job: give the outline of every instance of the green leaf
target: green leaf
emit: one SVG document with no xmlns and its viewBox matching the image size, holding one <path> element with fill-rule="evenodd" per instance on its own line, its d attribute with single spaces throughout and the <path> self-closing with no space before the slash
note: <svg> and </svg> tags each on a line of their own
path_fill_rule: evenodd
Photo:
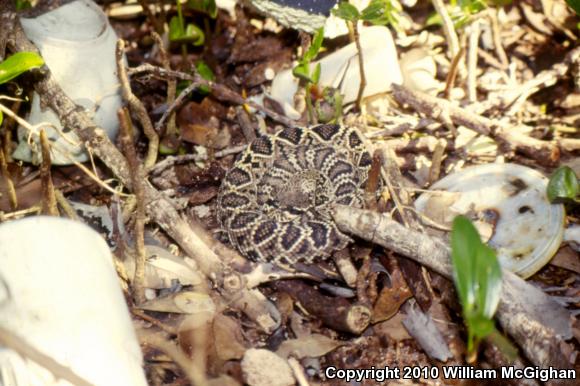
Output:
<svg viewBox="0 0 580 386">
<path fill-rule="evenodd" d="M 425 27 L 428 27 L 433 26 L 435 25 L 440 26 L 444 23 L 442 23 L 442 19 L 439 13 L 435 12 L 434 12 L 430 14 L 425 23 Z"/>
<path fill-rule="evenodd" d="M 215 75 L 209 66 L 204 62 L 200 60 L 196 64 L 196 69 L 197 71 L 203 79 L 210 81 L 214 81 L 215 79 Z M 208 86 L 204 85 L 200 85 L 199 89 L 198 87 L 198 92 L 205 94 L 209 94 L 211 90 Z"/>
<path fill-rule="evenodd" d="M 498 261 L 494 250 L 481 242 L 477 249 L 476 268 L 476 298 L 477 310 L 484 316 L 491 319 L 495 313 L 500 300 L 501 288 L 501 267 Z"/>
<path fill-rule="evenodd" d="M 474 285 L 475 279 L 475 271 L 476 249 L 481 243 L 479 235 L 474 227 L 468 219 L 462 216 L 459 216 L 454 219 L 451 237 L 452 260 L 454 271 L 454 281 L 465 313 L 468 313 L 475 309 L 475 289 Z"/>
<path fill-rule="evenodd" d="M 6 83 L 23 73 L 31 69 L 40 67 L 44 64 L 44 60 L 37 53 L 31 52 L 19 52 L 7 58 L 7 59 L 0 63 L 0 84 Z"/>
<path fill-rule="evenodd" d="M 3 114 L 1 110 L 0 112 L 0 126 L 2 125 L 3 121 Z"/>
<path fill-rule="evenodd" d="M 576 13 L 576 14 L 580 16 L 580 0 L 566 0 L 566 2 Z"/>
<path fill-rule="evenodd" d="M 511 362 L 517 359 L 518 355 L 518 351 L 516 347 L 505 337 L 495 329 L 489 336 L 490 340 L 494 343 L 507 358 Z"/>
<path fill-rule="evenodd" d="M 184 33 L 182 24 L 178 16 L 174 16 L 170 19 L 169 26 L 169 37 L 170 41 L 175 41 L 179 39 L 183 36 Z"/>
<path fill-rule="evenodd" d="M 312 42 L 310 46 L 303 56 L 303 60 L 309 62 L 315 58 L 319 52 L 324 38 L 324 28 L 322 27 L 317 31 L 313 37 Z"/>
<path fill-rule="evenodd" d="M 316 84 L 319 82 L 321 71 L 321 64 L 319 63 L 317 63 L 311 77 L 312 81 L 312 83 Z"/>
<path fill-rule="evenodd" d="M 475 14 L 485 9 L 487 6 L 484 1 L 478 0 L 460 0 L 459 3 L 460 8 L 465 12 L 471 14 Z"/>
<path fill-rule="evenodd" d="M 30 1 L 26 0 L 16 0 L 15 3 L 15 7 L 17 11 L 19 11 L 27 9 L 32 8 Z"/>
<path fill-rule="evenodd" d="M 550 178 L 547 189 L 547 195 L 550 202 L 555 203 L 570 201 L 573 201 L 580 193 L 578 179 L 574 171 L 569 166 L 561 166 L 554 172 Z"/>
<path fill-rule="evenodd" d="M 188 0 L 187 5 L 189 8 L 194 10 L 208 14 L 211 18 L 215 18 L 217 15 L 217 8 L 215 0 Z"/>
<path fill-rule="evenodd" d="M 494 323 L 492 318 L 498 306 L 501 292 L 501 268 L 494 251 L 482 242 L 476 229 L 470 221 L 464 216 L 457 216 L 453 222 L 451 238 L 451 254 L 455 284 L 463 307 L 463 313 L 468 329 L 468 347 L 470 351 L 474 350 L 474 342 L 477 342 L 494 331 Z"/>
<path fill-rule="evenodd" d="M 337 7 L 332 10 L 333 15 L 340 18 L 344 20 L 353 22 L 359 20 L 360 14 L 357 8 L 351 4 L 347 2 L 341 2 Z"/>
<path fill-rule="evenodd" d="M 214 81 L 215 80 L 215 76 L 213 72 L 209 66 L 204 62 L 200 60 L 196 64 L 196 69 L 197 71 L 203 79 L 210 81 Z"/>
<path fill-rule="evenodd" d="M 298 78 L 307 82 L 313 82 L 313 80 L 310 76 L 309 65 L 308 63 L 300 63 L 300 64 L 295 67 L 294 67 L 292 72 L 294 76 Z"/>
<path fill-rule="evenodd" d="M 471 332 L 472 332 L 473 336 L 479 339 L 483 338 L 495 331 L 495 324 L 492 320 L 481 315 L 475 315 L 467 319 L 467 323 Z"/>
<path fill-rule="evenodd" d="M 361 20 L 372 22 L 373 20 L 377 20 L 383 18 L 386 10 L 386 5 L 384 0 L 372 0 L 369 4 L 361 13 Z"/>
<path fill-rule="evenodd" d="M 180 43 L 191 43 L 196 46 L 202 45 L 205 39 L 205 35 L 201 29 L 192 23 L 188 24 L 183 30 L 181 22 L 178 16 L 175 16 L 171 18 L 169 25 L 169 37 L 170 41 Z"/>
</svg>

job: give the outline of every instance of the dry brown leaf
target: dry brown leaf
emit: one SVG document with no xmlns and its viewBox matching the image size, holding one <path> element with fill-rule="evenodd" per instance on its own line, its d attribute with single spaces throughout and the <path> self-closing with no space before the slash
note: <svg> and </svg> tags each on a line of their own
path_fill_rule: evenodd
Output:
<svg viewBox="0 0 580 386">
<path fill-rule="evenodd" d="M 280 346 L 276 353 L 285 359 L 291 355 L 299 359 L 306 357 L 318 357 L 322 356 L 344 344 L 344 342 L 340 342 L 321 334 L 314 334 L 298 339 L 290 339 L 283 342 Z"/>
<path fill-rule="evenodd" d="M 216 351 L 218 358 L 224 361 L 235 359 L 241 359 L 246 351 L 246 347 L 243 340 L 241 328 L 235 319 L 226 316 L 221 314 L 217 314 L 214 320 L 213 329 L 215 341 L 214 342 Z"/>
<path fill-rule="evenodd" d="M 397 313 L 401 305 L 408 299 L 412 297 L 412 293 L 402 276 L 401 271 L 397 269 L 391 273 L 391 287 L 384 287 L 381 291 L 377 300 L 374 305 L 372 319 L 371 323 L 375 323 L 386 320 L 390 318 Z"/>
<path fill-rule="evenodd" d="M 146 302 L 139 307 L 142 309 L 152 311 L 191 314 L 207 313 L 211 314 L 215 313 L 215 304 L 209 295 L 197 292 L 189 291 L 183 291 L 185 292 L 174 293 L 151 300 Z"/>
</svg>

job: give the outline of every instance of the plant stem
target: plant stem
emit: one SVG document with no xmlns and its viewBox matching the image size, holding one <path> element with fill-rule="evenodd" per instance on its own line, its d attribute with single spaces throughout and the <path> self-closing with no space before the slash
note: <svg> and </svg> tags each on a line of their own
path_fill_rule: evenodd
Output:
<svg viewBox="0 0 580 386">
<path fill-rule="evenodd" d="M 354 38 L 358 53 L 359 66 L 360 76 L 360 83 L 357 98 L 357 104 L 360 110 L 362 107 L 362 101 L 364 90 L 367 84 L 364 69 L 364 65 L 363 54 L 361 45 L 360 40 L 360 34 L 359 34 L 357 22 L 352 23 L 348 22 L 352 27 Z"/>
<path fill-rule="evenodd" d="M 309 122 L 312 124 L 316 124 L 317 120 L 314 113 L 313 108 L 311 93 L 311 89 L 312 83 L 308 82 L 307 82 L 305 86 L 306 96 L 306 101 L 308 116 Z"/>
</svg>

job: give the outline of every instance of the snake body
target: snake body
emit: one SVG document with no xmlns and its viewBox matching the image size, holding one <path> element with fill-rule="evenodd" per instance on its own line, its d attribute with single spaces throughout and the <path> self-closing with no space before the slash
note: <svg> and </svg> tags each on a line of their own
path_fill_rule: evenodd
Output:
<svg viewBox="0 0 580 386">
<path fill-rule="evenodd" d="M 239 155 L 235 163 L 225 176 L 218 195 L 217 212 L 219 221 L 234 246 L 250 260 L 291 266 L 298 262 L 311 263 L 328 258 L 333 251 L 344 248 L 351 238 L 340 232 L 330 216 L 330 205 L 334 203 L 361 207 L 363 203 L 363 189 L 371 163 L 371 156 L 366 150 L 360 135 L 356 129 L 338 125 L 319 125 L 307 128 L 301 127 L 286 128 L 273 135 L 264 135 L 257 138 Z"/>
</svg>

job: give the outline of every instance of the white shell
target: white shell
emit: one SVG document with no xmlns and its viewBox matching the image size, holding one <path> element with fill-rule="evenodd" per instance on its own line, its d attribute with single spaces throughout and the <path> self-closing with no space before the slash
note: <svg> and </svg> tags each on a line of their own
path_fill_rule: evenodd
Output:
<svg viewBox="0 0 580 386">
<path fill-rule="evenodd" d="M 459 172 L 446 176 L 431 187 L 432 192 L 422 194 L 415 203 L 416 209 L 443 226 L 450 227 L 454 217 L 462 213 L 473 220 L 482 237 L 496 252 L 501 265 L 505 268 L 525 278 L 531 276 L 546 264 L 559 248 L 563 238 L 565 213 L 562 205 L 550 204 L 547 199 L 546 190 L 548 179 L 534 169 L 515 164 L 487 164 L 467 168 Z"/>
</svg>

